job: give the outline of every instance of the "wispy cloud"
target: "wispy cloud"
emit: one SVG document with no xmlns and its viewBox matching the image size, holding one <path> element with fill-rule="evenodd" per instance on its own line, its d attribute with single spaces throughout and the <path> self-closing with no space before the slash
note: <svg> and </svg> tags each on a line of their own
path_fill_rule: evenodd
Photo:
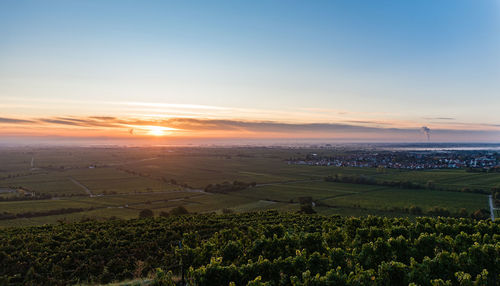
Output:
<svg viewBox="0 0 500 286">
<path fill-rule="evenodd" d="M 410 127 L 394 127 L 384 122 L 365 120 L 354 120 L 337 123 L 287 123 L 275 121 L 258 121 L 219 119 L 193 118 L 126 118 L 111 116 L 90 116 L 86 117 L 66 116 L 24 119 L 0 117 L 0 125 L 11 126 L 23 125 L 27 128 L 17 128 L 15 134 L 22 134 L 29 135 L 30 130 L 34 128 L 42 130 L 51 130 L 53 135 L 73 136 L 67 134 L 77 134 L 77 136 L 91 136 L 97 132 L 113 137 L 134 137 L 148 135 L 152 129 L 159 128 L 174 137 L 209 137 L 274 138 L 354 138 L 358 140 L 397 140 L 416 141 L 424 139 L 420 131 L 420 126 Z M 433 128 L 433 138 L 440 140 L 449 140 L 453 138 L 474 139 L 478 141 L 487 140 L 492 141 L 500 139 L 500 125 L 491 124 L 488 129 L 472 128 L 474 129 Z M 130 132 L 131 128 L 135 132 Z"/>
<path fill-rule="evenodd" d="M 145 102 L 122 102 L 124 103 L 119 103 L 121 104 L 131 106 L 142 106 L 146 107 L 165 108 L 186 109 L 193 109 L 214 110 L 230 110 L 230 108 L 217 106 L 204 105 L 188 104 L 177 104 L 165 103 Z"/>
<path fill-rule="evenodd" d="M 378 125 L 393 125 L 393 123 L 390 123 L 381 121 L 377 121 L 373 120 L 374 121 L 368 120 L 346 120 L 342 122 L 357 124 L 361 124 Z"/>
<path fill-rule="evenodd" d="M 15 124 L 34 123 L 34 121 L 22 119 L 10 118 L 0 117 L 0 123 Z"/>
<path fill-rule="evenodd" d="M 455 118 L 449 117 L 423 117 L 423 119 L 430 120 L 446 120 L 444 121 L 451 120 L 455 120 Z"/>
</svg>

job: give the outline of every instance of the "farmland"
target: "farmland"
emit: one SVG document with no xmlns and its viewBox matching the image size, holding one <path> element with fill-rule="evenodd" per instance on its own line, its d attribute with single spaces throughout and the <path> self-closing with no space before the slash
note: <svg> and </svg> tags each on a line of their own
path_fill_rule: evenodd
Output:
<svg viewBox="0 0 500 286">
<path fill-rule="evenodd" d="M 225 209 L 234 212 L 243 212 L 274 209 L 282 211 L 298 211 L 300 197 L 311 197 L 316 204 L 315 211 L 322 214 L 406 216 L 415 216 L 407 210 L 412 206 L 421 209 L 423 214 L 433 207 L 445 208 L 453 215 L 461 211 L 470 214 L 480 209 L 488 209 L 487 194 L 443 191 L 437 187 L 459 189 L 480 189 L 486 192 L 500 184 L 500 173 L 471 173 L 461 169 L 427 170 L 412 170 L 365 168 L 297 165 L 287 163 L 288 158 L 305 156 L 312 152 L 329 155 L 344 151 L 306 148 L 262 147 L 217 148 L 171 147 L 129 148 L 123 147 L 81 147 L 41 148 L 27 147 L 9 148 L 5 147 L 0 150 L 0 189 L 15 189 L 17 193 L 2 193 L 4 200 L 0 202 L 0 213 L 21 214 L 25 217 L 0 220 L 0 226 L 33 225 L 96 218 L 135 218 L 142 209 L 151 209 L 156 215 L 182 205 L 190 212 L 202 213 L 221 212 Z M 361 176 L 379 180 L 412 182 L 421 184 L 432 183 L 437 189 L 421 189 L 335 182 L 325 182 L 324 178 L 335 174 Z M 255 182 L 255 186 L 227 193 L 208 193 L 203 190 L 210 184 L 220 184 L 227 181 Z M 55 211 L 69 208 L 68 213 L 43 215 L 46 211 Z"/>
</svg>

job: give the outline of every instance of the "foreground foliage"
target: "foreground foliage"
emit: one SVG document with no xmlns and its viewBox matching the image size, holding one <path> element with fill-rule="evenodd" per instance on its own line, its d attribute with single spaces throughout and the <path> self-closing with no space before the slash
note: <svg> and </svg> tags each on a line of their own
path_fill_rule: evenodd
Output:
<svg viewBox="0 0 500 286">
<path fill-rule="evenodd" d="M 432 218 L 424 217 L 415 219 L 371 217 L 355 218 L 265 212 L 240 214 L 171 216 L 164 218 L 151 218 L 125 221 L 87 222 L 36 227 L 4 229 L 0 231 L 0 284 L 34 284 L 57 285 L 81 283 L 106 283 L 146 276 L 154 271 L 161 274 L 156 281 L 160 284 L 168 285 L 179 280 L 182 272 L 186 273 L 186 282 L 193 285 L 406 285 L 413 283 L 420 285 L 498 285 L 500 270 L 500 222 L 453 218 Z"/>
</svg>

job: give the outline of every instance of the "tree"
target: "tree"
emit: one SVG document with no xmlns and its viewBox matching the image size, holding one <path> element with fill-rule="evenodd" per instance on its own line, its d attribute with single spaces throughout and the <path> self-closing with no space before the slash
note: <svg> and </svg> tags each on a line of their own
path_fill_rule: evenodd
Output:
<svg viewBox="0 0 500 286">
<path fill-rule="evenodd" d="M 315 214 L 316 212 L 313 208 L 311 204 L 307 204 L 309 205 L 301 205 L 300 210 L 301 213 L 308 214 Z"/>
<path fill-rule="evenodd" d="M 492 195 L 494 199 L 500 199 L 500 186 L 495 186 L 497 187 L 493 187 L 491 190 Z"/>
<path fill-rule="evenodd" d="M 428 210 L 428 214 L 436 216 L 450 216 L 450 213 L 448 209 L 437 206 L 435 206 Z"/>
<path fill-rule="evenodd" d="M 313 202 L 312 197 L 301 197 L 299 198 L 300 206 L 300 212 L 302 213 L 309 214 L 313 214 L 317 212 L 313 209 Z"/>
<path fill-rule="evenodd" d="M 183 206 L 179 206 L 175 208 L 170 211 L 170 214 L 173 215 L 180 215 L 189 214 L 189 211 Z"/>
<path fill-rule="evenodd" d="M 423 212 L 421 208 L 417 206 L 412 206 L 414 205 L 410 206 L 409 211 L 410 214 L 418 215 L 422 215 Z"/>
<path fill-rule="evenodd" d="M 144 209 L 142 210 L 141 210 L 139 214 L 139 218 L 146 218 L 153 217 L 154 215 L 153 211 L 149 209 Z"/>
<path fill-rule="evenodd" d="M 465 218 L 469 216 L 469 215 L 466 209 L 465 208 L 461 208 L 458 213 L 458 214 L 460 217 L 464 217 Z"/>
<path fill-rule="evenodd" d="M 426 189 L 433 189 L 435 188 L 435 184 L 433 180 L 428 180 L 430 181 L 427 181 L 426 185 Z"/>
<path fill-rule="evenodd" d="M 485 209 L 479 209 L 472 214 L 472 218 L 479 220 L 489 219 L 488 218 L 490 217 L 490 213 Z"/>
</svg>

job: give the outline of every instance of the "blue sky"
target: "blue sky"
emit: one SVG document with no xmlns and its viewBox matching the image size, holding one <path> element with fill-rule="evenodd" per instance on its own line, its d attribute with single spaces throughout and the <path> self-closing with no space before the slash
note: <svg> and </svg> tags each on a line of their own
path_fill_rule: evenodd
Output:
<svg viewBox="0 0 500 286">
<path fill-rule="evenodd" d="M 153 113 L 160 116 L 190 114 L 189 105 L 217 107 L 214 111 L 199 113 L 200 117 L 289 122 L 326 123 L 366 122 L 369 126 L 406 128 L 424 126 L 440 129 L 498 129 L 500 100 L 500 1 L 212 1 L 7 1 L 0 2 L 0 98 L 3 102 L 2 116 L 19 118 L 47 116 L 125 115 L 129 110 L 121 107 L 130 103 L 174 104 L 189 106 L 183 109 L 156 108 Z M 135 109 L 133 115 L 152 115 L 141 109 Z M 219 107 L 232 110 L 221 114 Z"/>
</svg>

